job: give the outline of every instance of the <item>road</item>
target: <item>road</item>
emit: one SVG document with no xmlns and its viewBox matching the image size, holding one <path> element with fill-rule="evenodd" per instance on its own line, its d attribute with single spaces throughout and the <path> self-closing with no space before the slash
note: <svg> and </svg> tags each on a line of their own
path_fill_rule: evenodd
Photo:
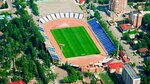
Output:
<svg viewBox="0 0 150 84">
<path fill-rule="evenodd" d="M 133 56 L 133 53 L 134 51 L 130 49 L 130 45 L 129 44 L 125 44 L 125 41 L 124 40 L 120 40 L 120 44 L 122 45 L 126 52 L 127 52 L 127 55 L 131 62 L 136 64 L 136 67 L 135 70 L 137 71 L 138 74 L 138 70 L 142 71 L 141 67 L 143 66 L 143 64 L 139 62 L 142 62 L 144 59 L 140 57 L 138 54 L 137 56 Z M 122 33 L 116 27 L 117 27 L 117 25 L 110 26 L 109 28 L 110 31 L 112 31 L 112 33 L 117 39 L 121 39 L 122 36 Z M 111 18 L 106 15 L 104 12 L 100 12 L 101 13 L 101 15 L 104 21 L 107 21 L 108 19 L 110 20 Z M 138 68 L 136 69 L 136 68 Z M 139 69 L 137 70 L 137 69 Z"/>
<path fill-rule="evenodd" d="M 6 0 L 8 5 L 8 8 L 4 9 L 0 9 L 0 13 L 3 12 L 11 12 L 11 13 L 15 11 L 15 9 L 14 9 L 12 4 L 13 2 L 13 0 Z"/>
</svg>

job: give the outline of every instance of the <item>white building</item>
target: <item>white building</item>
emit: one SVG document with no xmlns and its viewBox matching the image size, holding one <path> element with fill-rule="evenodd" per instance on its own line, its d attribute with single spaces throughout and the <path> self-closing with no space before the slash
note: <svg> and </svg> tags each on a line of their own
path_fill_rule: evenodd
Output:
<svg viewBox="0 0 150 84">
<path fill-rule="evenodd" d="M 125 64 L 123 67 L 122 75 L 123 81 L 124 79 L 125 84 L 140 84 L 141 79 L 140 76 L 137 75 L 135 71 L 129 64 Z"/>
</svg>

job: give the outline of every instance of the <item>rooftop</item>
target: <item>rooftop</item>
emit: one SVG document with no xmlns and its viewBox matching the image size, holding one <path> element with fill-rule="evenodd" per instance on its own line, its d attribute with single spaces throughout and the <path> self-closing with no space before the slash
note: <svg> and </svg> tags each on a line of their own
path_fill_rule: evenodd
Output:
<svg viewBox="0 0 150 84">
<path fill-rule="evenodd" d="M 135 70 L 128 64 L 124 64 L 123 68 L 124 66 L 124 70 L 126 70 L 128 74 L 129 74 L 132 79 L 136 79 L 140 78 L 140 76 L 136 74 Z"/>
<path fill-rule="evenodd" d="M 0 6 L 4 5 L 3 4 L 3 3 L 4 2 L 0 1 Z"/>
<path fill-rule="evenodd" d="M 122 57 L 126 56 L 126 55 L 123 50 L 120 50 L 120 54 Z"/>
<path fill-rule="evenodd" d="M 81 3 L 85 2 L 85 0 L 79 0 L 80 4 Z"/>
<path fill-rule="evenodd" d="M 139 47 L 138 52 L 143 53 L 143 52 L 147 52 L 149 50 L 146 48 L 140 48 Z"/>
<path fill-rule="evenodd" d="M 114 63 L 108 64 L 108 66 L 110 69 L 114 69 L 121 68 L 123 67 L 123 63 L 121 62 L 118 62 Z"/>
<path fill-rule="evenodd" d="M 9 84 L 25 84 L 21 79 L 20 81 L 12 82 Z"/>
<path fill-rule="evenodd" d="M 121 24 L 120 26 L 122 30 L 127 30 L 132 28 L 133 27 L 129 24 Z"/>
<path fill-rule="evenodd" d="M 122 58 L 125 63 L 129 63 L 131 61 L 125 57 L 126 58 Z"/>
<path fill-rule="evenodd" d="M 139 11 L 130 11 L 134 13 L 132 14 L 141 14 L 141 12 Z"/>
</svg>

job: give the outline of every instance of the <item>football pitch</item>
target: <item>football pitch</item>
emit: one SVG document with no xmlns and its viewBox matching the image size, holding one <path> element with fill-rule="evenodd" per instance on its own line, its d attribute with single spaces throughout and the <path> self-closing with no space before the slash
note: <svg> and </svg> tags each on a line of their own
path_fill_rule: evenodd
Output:
<svg viewBox="0 0 150 84">
<path fill-rule="evenodd" d="M 61 50 L 66 58 L 75 57 L 89 55 L 95 54 L 99 54 L 100 52 L 91 38 L 83 26 L 79 26 L 77 27 L 70 27 L 66 28 L 56 29 L 51 30 L 51 32 L 53 35 L 55 39 Z"/>
</svg>

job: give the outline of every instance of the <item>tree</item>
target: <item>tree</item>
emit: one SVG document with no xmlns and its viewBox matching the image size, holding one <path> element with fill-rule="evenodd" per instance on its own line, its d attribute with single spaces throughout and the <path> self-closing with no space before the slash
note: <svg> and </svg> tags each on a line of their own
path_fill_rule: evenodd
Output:
<svg viewBox="0 0 150 84">
<path fill-rule="evenodd" d="M 142 25 L 148 30 L 150 30 L 150 14 L 145 14 L 142 20 Z"/>
<path fill-rule="evenodd" d="M 12 81 L 16 81 L 20 80 L 18 76 L 14 75 L 12 79 Z"/>
<path fill-rule="evenodd" d="M 34 3 L 34 0 L 30 0 L 28 3 L 31 9 L 32 9 L 32 13 L 37 16 L 39 15 L 39 13 L 38 9 L 37 4 Z"/>
<path fill-rule="evenodd" d="M 101 18 L 101 17 L 98 11 L 95 11 L 94 15 L 99 21 Z"/>
<path fill-rule="evenodd" d="M 63 65 L 62 68 L 66 70 L 67 70 L 67 71 L 69 74 L 69 76 L 65 77 L 63 80 L 64 83 L 69 83 L 76 82 L 78 80 L 82 80 L 83 78 L 83 77 L 80 71 L 78 71 L 72 67 L 67 63 Z"/>
<path fill-rule="evenodd" d="M 109 0 L 98 0 L 98 3 L 101 4 L 108 4 L 109 2 Z"/>
<path fill-rule="evenodd" d="M 90 1 L 91 0 L 87 0 L 84 2 L 88 4 Z"/>
<path fill-rule="evenodd" d="M 96 10 L 96 6 L 95 8 L 94 4 L 91 3 L 90 5 L 90 9 L 94 11 Z"/>
<path fill-rule="evenodd" d="M 0 78 L 0 84 L 10 84 L 8 82 L 8 78 L 6 77 L 2 77 L 4 78 Z"/>
<path fill-rule="evenodd" d="M 92 84 L 97 84 L 97 80 L 94 78 L 92 78 L 91 83 Z"/>
<path fill-rule="evenodd" d="M 85 75 L 86 77 L 90 77 L 92 74 L 90 72 L 86 72 Z"/>
</svg>

